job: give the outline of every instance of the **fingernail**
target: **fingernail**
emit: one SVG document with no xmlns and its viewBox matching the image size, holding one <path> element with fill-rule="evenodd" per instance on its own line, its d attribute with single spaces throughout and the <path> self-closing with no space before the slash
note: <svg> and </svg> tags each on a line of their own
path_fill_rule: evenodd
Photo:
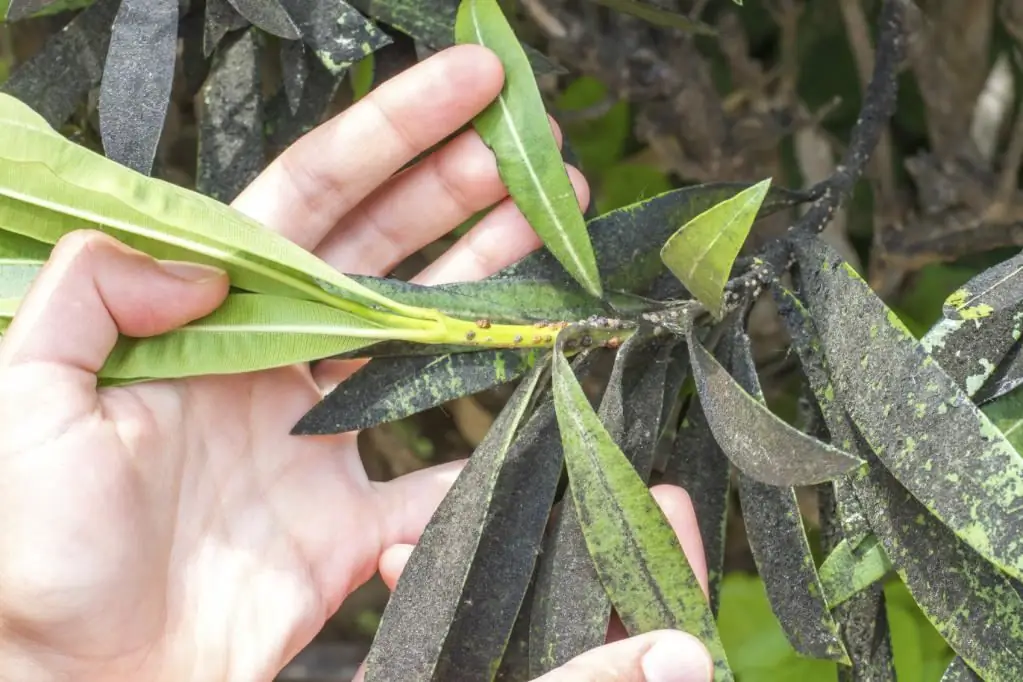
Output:
<svg viewBox="0 0 1023 682">
<path fill-rule="evenodd" d="M 647 682 L 710 682 L 712 678 L 712 662 L 706 649 L 698 639 L 680 632 L 667 634 L 659 640 L 642 658 L 641 666 Z"/>
<path fill-rule="evenodd" d="M 158 264 L 162 270 L 179 279 L 193 283 L 202 283 L 214 280 L 224 276 L 225 272 L 219 268 L 191 262 L 175 261 L 159 261 Z"/>
</svg>

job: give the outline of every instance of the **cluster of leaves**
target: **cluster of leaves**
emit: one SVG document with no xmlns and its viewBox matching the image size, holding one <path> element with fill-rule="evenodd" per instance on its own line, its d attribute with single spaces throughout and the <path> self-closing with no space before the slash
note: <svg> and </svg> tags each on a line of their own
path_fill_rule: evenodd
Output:
<svg viewBox="0 0 1023 682">
<path fill-rule="evenodd" d="M 748 537 L 772 609 L 793 649 L 804 657 L 837 663 L 843 680 L 895 679 L 882 579 L 894 570 L 928 620 L 955 653 L 943 679 L 1023 680 L 1023 551 L 1017 534 L 1023 520 L 1023 460 L 1019 453 L 1023 257 L 986 270 L 947 299 L 942 320 L 918 341 L 854 270 L 816 236 L 863 170 L 893 106 L 903 39 L 900 0 L 883 2 L 874 75 L 840 172 L 806 194 L 769 187 L 769 183 L 704 185 L 673 190 L 586 221 L 576 205 L 533 78 L 539 58 L 522 47 L 494 0 L 462 0 L 437 36 L 490 46 L 505 63 L 506 88 L 473 124 L 496 155 L 502 180 L 547 247 L 481 282 L 427 288 L 372 277 L 348 277 L 209 197 L 150 178 L 154 123 L 130 121 L 127 92 L 140 91 L 156 113 L 165 109 L 169 76 L 141 83 L 115 69 L 138 56 L 142 41 L 164 46 L 179 3 L 95 0 L 61 35 L 108 15 L 113 23 L 99 109 L 106 158 L 65 140 L 53 127 L 66 115 L 70 79 L 37 100 L 18 94 L 48 81 L 14 73 L 0 104 L 0 326 L 9 320 L 51 246 L 68 231 L 90 225 L 154 256 L 215 264 L 229 272 L 235 290 L 219 310 L 179 331 L 150 339 L 122 338 L 100 375 L 108 384 L 244 371 L 333 357 L 374 358 L 297 423 L 295 434 L 337 433 L 389 421 L 504 383 L 519 381 L 515 392 L 428 525 L 388 605 L 367 662 L 366 680 L 530 679 L 603 642 L 612 610 L 632 634 L 671 626 L 699 635 L 715 657 L 715 680 L 735 679 L 718 627 L 728 499 L 735 476 Z M 374 23 L 343 3 L 231 2 L 207 4 L 204 26 L 213 46 L 234 29 L 235 41 L 217 49 L 224 73 L 209 115 L 237 117 L 243 133 L 263 138 L 264 110 L 241 73 L 253 73 L 260 29 L 292 42 L 280 44 L 336 77 L 359 56 L 323 51 L 366 44 Z M 751 305 L 771 292 L 805 376 L 807 425 L 799 430 L 772 413 L 763 399 L 746 329 Z M 710 601 L 706 599 L 648 485 L 659 480 L 683 485 L 693 495 L 710 571 Z M 808 200 L 811 208 L 787 234 L 747 261 L 735 260 L 755 218 Z M 818 568 L 795 498 L 798 486 L 818 486 L 827 558 Z M 604 354 L 613 354 L 613 369 L 596 406 L 580 384 Z M 312 97 L 308 79 L 286 76 L 280 107 L 293 115 Z M 201 182 L 220 182 L 225 147 L 211 141 Z M 11 2 L 10 14 L 32 14 L 50 2 Z M 69 48 L 66 37 L 47 45 L 51 56 Z M 639 14 L 650 9 L 615 0 L 611 4 Z M 166 75 L 166 63 L 145 62 Z"/>
</svg>

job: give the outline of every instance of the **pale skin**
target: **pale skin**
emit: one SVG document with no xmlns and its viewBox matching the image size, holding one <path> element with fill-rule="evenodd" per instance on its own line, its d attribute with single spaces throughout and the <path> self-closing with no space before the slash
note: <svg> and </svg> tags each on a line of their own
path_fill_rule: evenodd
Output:
<svg viewBox="0 0 1023 682">
<path fill-rule="evenodd" d="M 359 459 L 355 435 L 292 437 L 288 431 L 322 394 L 352 371 L 353 362 L 295 366 L 257 373 L 149 383 L 125 388 L 97 389 L 96 376 L 119 334 L 149 337 L 211 313 L 228 292 L 225 274 L 178 263 L 160 263 L 100 233 L 82 230 L 63 239 L 36 280 L 0 346 L 0 680 L 100 682 L 269 682 L 314 636 L 350 593 L 378 571 L 392 589 L 414 543 L 464 463 L 433 467 L 386 483 L 369 481 Z M 499 60 L 481 47 L 462 46 L 443 51 L 383 85 L 345 113 L 316 129 L 280 156 L 235 202 L 233 206 L 345 272 L 379 275 L 484 207 L 501 204 L 415 280 L 426 284 L 482 279 L 539 247 L 538 239 L 508 197 L 491 154 L 471 129 L 399 176 L 401 166 L 464 125 L 496 96 L 504 80 Z M 605 681 L 695 682 L 709 679 L 709 658 L 694 637 L 666 630 L 629 638 L 613 625 L 606 644 L 545 675 L 542 682 Z M 660 486 L 654 491 L 706 590 L 706 566 L 691 502 L 680 488 Z M 578 170 L 568 168 L 581 203 L 588 202 L 588 187 Z"/>
</svg>

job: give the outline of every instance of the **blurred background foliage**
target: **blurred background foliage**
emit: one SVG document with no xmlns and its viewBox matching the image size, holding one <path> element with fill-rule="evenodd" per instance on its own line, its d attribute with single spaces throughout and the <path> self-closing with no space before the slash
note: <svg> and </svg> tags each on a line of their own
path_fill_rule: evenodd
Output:
<svg viewBox="0 0 1023 682">
<path fill-rule="evenodd" d="M 773 173 L 776 185 L 807 186 L 831 173 L 859 111 L 877 3 L 872 0 L 746 0 L 741 9 L 726 0 L 683 3 L 707 22 L 724 28 L 722 41 L 694 40 L 724 109 L 772 130 L 732 131 L 738 156 L 751 163 L 685 163 L 664 131 L 687 122 L 672 119 L 672 108 L 650 114 L 655 97 L 616 83 L 605 52 L 595 64 L 567 63 L 568 74 L 541 78 L 541 86 L 592 189 L 591 213 L 601 213 L 678 186 L 713 180 L 754 180 Z M 882 159 L 837 217 L 828 239 L 856 258 L 870 280 L 919 337 L 939 318 L 944 297 L 976 273 L 1018 251 L 1023 231 L 1002 215 L 1006 233 L 956 252 L 905 249 L 896 265 L 878 258 L 879 230 L 938 230 L 946 217 L 912 167 L 914 159 L 939 158 L 933 165 L 946 175 L 955 206 L 977 209 L 958 165 L 966 165 L 986 188 L 997 173 L 1012 180 L 1011 193 L 991 193 L 995 200 L 1015 199 L 1019 162 L 1011 148 L 1017 140 L 1020 61 L 1013 36 L 1016 2 L 988 0 L 929 0 L 919 2 L 934 61 L 945 65 L 947 79 L 937 86 L 913 65 L 902 70 L 898 111 L 882 144 Z M 800 658 L 793 652 L 771 612 L 745 541 L 740 512 L 732 515 L 720 617 L 721 633 L 739 682 L 836 679 L 835 664 Z M 363 457 L 372 479 L 392 478 L 435 463 L 468 456 L 482 438 L 510 391 L 505 387 L 362 432 Z M 283 672 L 280 680 L 347 679 L 368 647 L 388 593 L 376 578 L 355 594 L 330 623 L 311 650 L 315 655 Z M 938 682 L 952 654 L 895 577 L 886 586 L 896 668 L 900 682 Z M 164 162 L 159 174 L 182 184 L 194 183 L 196 136 L 194 106 L 186 89 L 178 88 L 161 145 Z M 794 420 L 796 397 L 781 330 L 766 325 L 752 330 L 769 402 L 781 416 Z M 59 14 L 0 27 L 0 84 L 17 62 L 31 56 L 69 17 Z M 574 31 L 565 18 L 586 13 L 571 1 L 543 3 L 547 16 L 537 12 L 538 0 L 506 1 L 506 7 L 535 45 L 544 48 L 544 23 L 560 22 L 570 37 Z M 351 69 L 333 110 L 339 111 L 369 91 L 380 71 L 373 54 Z M 394 274 L 406 277 L 442 253 L 467 226 L 462 226 L 410 259 Z M 98 148 L 88 106 L 64 130 L 81 142 Z M 941 103 L 942 97 L 967 111 L 967 126 L 938 128 L 937 115 L 955 118 Z M 598 53 L 622 26 L 638 32 L 632 19 L 591 37 Z M 804 506 L 808 528 L 817 528 L 815 500 L 807 496 Z M 563 57 L 568 48 L 551 39 L 554 58 Z M 675 114 L 698 107 L 682 97 Z M 976 30 L 983 33 L 983 45 L 970 38 Z M 996 160 L 997 152 L 1007 148 L 1008 159 Z"/>
</svg>

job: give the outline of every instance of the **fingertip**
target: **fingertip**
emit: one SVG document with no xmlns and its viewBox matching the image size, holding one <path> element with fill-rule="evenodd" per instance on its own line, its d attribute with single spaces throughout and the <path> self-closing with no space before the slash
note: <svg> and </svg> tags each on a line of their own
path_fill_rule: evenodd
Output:
<svg viewBox="0 0 1023 682">
<path fill-rule="evenodd" d="M 570 180 L 576 192 L 580 207 L 584 211 L 589 204 L 590 200 L 590 188 L 587 180 L 581 170 L 571 165 L 566 165 L 566 169 Z"/>
<path fill-rule="evenodd" d="M 387 548 L 381 555 L 378 568 L 381 578 L 389 590 L 393 591 L 412 553 L 414 546 L 409 544 L 398 544 Z"/>
<path fill-rule="evenodd" d="M 503 65 L 498 56 L 491 50 L 481 45 L 473 44 L 460 44 L 445 49 L 432 56 L 429 60 L 440 58 L 450 60 L 452 66 L 469 78 L 473 79 L 473 86 L 477 88 L 477 92 L 493 93 L 489 99 L 493 99 L 500 91 L 504 83 L 504 70 Z"/>
</svg>

